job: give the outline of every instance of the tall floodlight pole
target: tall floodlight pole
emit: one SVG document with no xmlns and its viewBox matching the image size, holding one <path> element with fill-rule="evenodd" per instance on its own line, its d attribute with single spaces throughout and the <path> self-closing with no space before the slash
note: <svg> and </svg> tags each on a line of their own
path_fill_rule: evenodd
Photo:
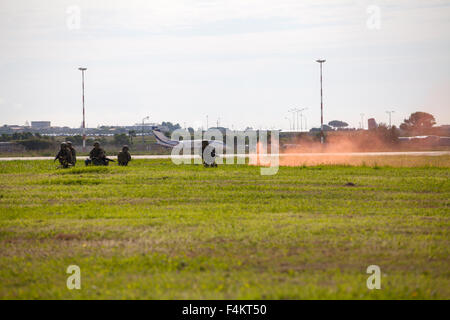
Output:
<svg viewBox="0 0 450 320">
<path fill-rule="evenodd" d="M 303 129 L 303 119 L 302 110 L 299 111 L 300 115 L 300 130 L 302 133 Z M 297 124 L 299 120 L 297 118 Z"/>
<path fill-rule="evenodd" d="M 85 151 L 86 147 L 86 136 L 85 129 L 86 131 L 85 118 L 85 104 L 84 85 L 84 72 L 88 69 L 84 67 L 80 67 L 78 68 L 82 73 L 82 118 L 83 116 L 82 125 L 83 144 L 83 151 Z"/>
<path fill-rule="evenodd" d="M 322 82 L 323 84 L 322 75 L 322 65 L 327 61 L 323 59 L 320 59 L 315 61 L 320 64 L 320 85 L 321 103 L 321 142 L 323 145 L 324 141 L 323 122 L 323 87 Z"/>
<path fill-rule="evenodd" d="M 208 130 L 209 126 L 209 122 L 208 115 L 206 115 L 206 130 Z"/>
<path fill-rule="evenodd" d="M 300 109 L 296 109 L 297 117 L 297 130 L 303 131 L 303 119 L 302 121 L 303 116 L 302 112 L 306 110 L 307 110 L 307 108 L 304 108 Z M 300 116 L 300 121 L 299 118 L 299 114 Z"/>
<path fill-rule="evenodd" d="M 289 129 L 291 129 L 291 119 L 287 117 L 285 117 L 286 121 L 287 119 L 289 123 Z"/>
<path fill-rule="evenodd" d="M 364 129 L 364 115 L 366 114 L 362 113 L 360 114 L 361 118 L 361 129 L 365 130 Z"/>
<path fill-rule="evenodd" d="M 391 123 L 391 119 L 392 113 L 395 113 L 395 111 L 387 111 L 385 112 L 389 114 L 389 128 L 393 127 L 392 126 Z"/>
<path fill-rule="evenodd" d="M 149 116 L 148 116 L 142 119 L 142 140 L 143 144 L 145 144 L 144 133 L 144 123 L 145 125 L 144 121 L 149 119 Z"/>
<path fill-rule="evenodd" d="M 295 116 L 296 110 L 295 108 L 293 109 L 288 110 L 288 112 L 292 113 L 292 130 L 295 131 Z"/>
</svg>

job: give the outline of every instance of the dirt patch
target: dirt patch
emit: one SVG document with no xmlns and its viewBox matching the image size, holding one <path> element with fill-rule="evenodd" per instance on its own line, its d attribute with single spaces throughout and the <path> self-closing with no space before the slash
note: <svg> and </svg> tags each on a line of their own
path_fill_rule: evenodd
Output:
<svg viewBox="0 0 450 320">
<path fill-rule="evenodd" d="M 354 187 L 357 185 L 355 183 L 349 182 L 344 185 L 344 186 L 349 187 Z"/>
<path fill-rule="evenodd" d="M 71 234 L 67 234 L 59 233 L 61 234 L 57 234 L 55 237 L 56 240 L 63 240 L 65 241 L 76 240 L 80 239 L 79 235 Z"/>
</svg>

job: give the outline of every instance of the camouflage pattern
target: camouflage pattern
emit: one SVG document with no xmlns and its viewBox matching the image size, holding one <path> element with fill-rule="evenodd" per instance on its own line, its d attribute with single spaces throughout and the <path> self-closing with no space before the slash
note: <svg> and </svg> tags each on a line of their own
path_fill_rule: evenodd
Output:
<svg viewBox="0 0 450 320">
<path fill-rule="evenodd" d="M 128 146 L 124 146 L 122 149 L 121 153 L 120 151 L 117 157 L 118 161 L 118 165 L 123 166 L 127 166 L 129 161 L 131 161 L 131 155 L 128 150 Z"/>
<path fill-rule="evenodd" d="M 205 157 L 205 151 L 209 146 L 209 142 L 205 140 L 203 140 L 202 143 L 202 155 L 201 153 L 202 160 L 204 167 L 217 167 L 217 165 L 215 161 L 216 157 L 216 155 L 215 148 L 212 148 L 210 155 L 212 159 L 212 163 L 209 163 Z M 208 159 L 209 161 L 211 160 L 209 159 Z"/>
<path fill-rule="evenodd" d="M 94 165 L 106 165 L 106 167 L 109 163 L 109 161 L 107 160 L 105 151 L 101 148 L 98 142 L 94 142 L 94 148 L 90 151 L 89 156 L 89 158 L 85 160 L 85 164 L 88 165 L 92 163 Z"/>
<path fill-rule="evenodd" d="M 65 143 L 61 143 L 61 148 L 56 156 L 54 160 L 59 160 L 60 163 L 63 168 L 68 168 L 72 163 L 72 154 Z"/>
<path fill-rule="evenodd" d="M 100 147 L 98 148 L 94 148 L 90 151 L 89 156 L 90 159 L 102 159 L 106 157 L 106 155 L 105 151 L 101 148 Z"/>
<path fill-rule="evenodd" d="M 70 149 L 72 160 L 71 164 L 74 166 L 75 166 L 77 160 L 76 157 L 76 151 L 71 142 L 69 141 L 68 140 L 67 144 L 69 151 Z"/>
</svg>

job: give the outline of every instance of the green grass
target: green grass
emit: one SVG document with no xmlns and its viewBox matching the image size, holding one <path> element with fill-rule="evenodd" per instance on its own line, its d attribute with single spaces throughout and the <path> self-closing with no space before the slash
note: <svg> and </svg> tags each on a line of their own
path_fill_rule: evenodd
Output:
<svg viewBox="0 0 450 320">
<path fill-rule="evenodd" d="M 97 298 L 202 299 L 390 299 L 450 299 L 449 239 L 450 157 L 440 157 L 440 166 L 397 168 L 382 166 L 321 166 L 281 167 L 276 176 L 260 176 L 258 167 L 242 165 L 223 165 L 215 169 L 207 169 L 197 165 L 174 166 L 169 160 L 151 160 L 133 161 L 129 167 L 78 167 L 66 170 L 59 169 L 50 161 L 22 161 L 0 162 L 0 298 L 77 299 Z M 372 264 L 379 265 L 382 273 L 381 290 L 367 290 L 365 269 Z M 80 266 L 82 290 L 67 290 L 65 269 L 72 264 Z M 350 181 L 356 186 L 345 186 Z"/>
</svg>

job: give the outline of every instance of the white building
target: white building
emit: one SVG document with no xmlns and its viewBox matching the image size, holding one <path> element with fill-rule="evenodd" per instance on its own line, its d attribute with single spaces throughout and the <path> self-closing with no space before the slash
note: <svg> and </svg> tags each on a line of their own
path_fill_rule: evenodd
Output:
<svg viewBox="0 0 450 320">
<path fill-rule="evenodd" d="M 31 121 L 31 127 L 34 129 L 43 129 L 50 128 L 51 126 L 51 121 Z"/>
</svg>

